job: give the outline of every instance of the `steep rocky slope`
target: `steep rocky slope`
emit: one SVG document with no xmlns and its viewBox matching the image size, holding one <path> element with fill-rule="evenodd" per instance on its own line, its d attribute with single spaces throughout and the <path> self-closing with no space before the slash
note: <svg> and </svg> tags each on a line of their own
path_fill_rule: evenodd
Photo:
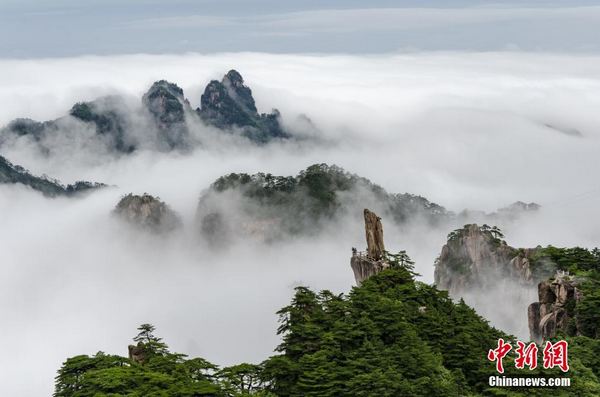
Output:
<svg viewBox="0 0 600 397">
<path fill-rule="evenodd" d="M 219 128 L 231 129 L 236 128 L 241 129 L 243 135 L 256 142 L 264 143 L 274 138 L 290 138 L 289 134 L 285 132 L 280 122 L 280 112 L 274 109 L 270 114 L 259 114 L 257 110 L 251 89 L 245 85 L 242 77 L 236 70 L 230 70 L 221 81 L 213 80 L 207 86 L 201 98 L 201 107 L 196 110 L 204 121 Z"/>
<path fill-rule="evenodd" d="M 533 285 L 546 275 L 537 275 L 530 259 L 535 253 L 536 249 L 517 249 L 507 245 L 500 230 L 496 228 L 491 228 L 486 225 L 480 227 L 475 224 L 470 224 L 449 234 L 447 243 L 443 246 L 439 257 L 436 262 L 434 278 L 437 286 L 442 289 L 447 290 L 453 295 L 457 295 L 464 291 L 474 288 L 485 288 L 499 279 L 509 278 L 522 285 Z"/>
<path fill-rule="evenodd" d="M 494 227 L 470 224 L 449 234 L 448 241 L 444 246 L 435 264 L 435 282 L 438 288 L 445 290 L 455 299 L 463 298 L 496 324 L 516 333 L 525 330 L 531 339 L 539 341 L 553 337 L 558 334 L 597 336 L 600 325 L 600 297 L 595 293 L 600 265 L 600 256 L 597 250 L 591 251 L 581 248 L 538 247 L 527 249 L 517 249 L 507 245 L 500 230 Z M 576 273 L 569 274 L 569 270 Z M 537 297 L 537 301 L 530 304 Z"/>
</svg>

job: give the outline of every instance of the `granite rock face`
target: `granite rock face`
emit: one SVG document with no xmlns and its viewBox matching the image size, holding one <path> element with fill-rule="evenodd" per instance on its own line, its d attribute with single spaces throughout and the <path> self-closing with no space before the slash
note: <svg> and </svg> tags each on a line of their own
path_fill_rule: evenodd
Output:
<svg viewBox="0 0 600 397">
<path fill-rule="evenodd" d="M 443 247 L 435 265 L 434 280 L 439 289 L 449 290 L 451 296 L 460 296 L 462 292 L 474 288 L 484 288 L 491 283 L 495 283 L 498 278 L 510 278 L 521 284 L 528 285 L 535 285 L 530 265 L 530 258 L 536 250 L 519 250 L 509 246 L 501 239 L 502 235 L 499 230 L 485 226 L 480 227 L 475 224 L 469 224 L 462 229 L 458 229 L 449 235 L 448 241 Z"/>
<path fill-rule="evenodd" d="M 115 208 L 114 213 L 121 219 L 134 226 L 154 232 L 158 233 L 171 231 L 181 226 L 181 221 L 178 215 L 163 202 L 153 196 L 146 194 L 140 196 L 138 195 L 129 194 L 122 198 Z"/>
<path fill-rule="evenodd" d="M 575 308 L 582 298 L 581 292 L 578 288 L 578 281 L 565 272 L 558 271 L 554 277 L 543 281 L 538 284 L 538 301 L 531 304 L 528 308 L 528 322 L 531 339 L 540 342 L 554 337 L 558 331 L 562 331 L 570 335 L 578 335 L 577 324 L 574 318 Z"/>
<path fill-rule="evenodd" d="M 379 260 L 383 258 L 385 252 L 385 248 L 383 238 L 383 230 L 381 220 L 375 213 L 367 209 L 364 210 L 365 229 L 367 245 L 367 255 L 375 260 Z"/>
<path fill-rule="evenodd" d="M 351 265 L 357 285 L 360 286 L 364 280 L 391 266 L 385 259 L 385 250 L 383 238 L 383 230 L 381 220 L 375 213 L 367 209 L 364 209 L 365 232 L 366 236 L 367 248 L 367 252 L 359 252 L 353 248 L 352 252 Z"/>
<path fill-rule="evenodd" d="M 448 235 L 448 239 L 435 263 L 434 282 L 439 289 L 448 291 L 450 297 L 455 300 L 463 299 L 494 325 L 521 338 L 529 337 L 528 316 L 536 316 L 534 312 L 528 314 L 528 306 L 535 298 L 537 283 L 546 278 L 554 272 L 555 266 L 541 264 L 537 254 L 543 248 L 523 249 L 513 248 L 504 241 L 502 233 L 498 228 L 485 225 L 468 224 L 461 229 L 457 229 Z"/>
</svg>

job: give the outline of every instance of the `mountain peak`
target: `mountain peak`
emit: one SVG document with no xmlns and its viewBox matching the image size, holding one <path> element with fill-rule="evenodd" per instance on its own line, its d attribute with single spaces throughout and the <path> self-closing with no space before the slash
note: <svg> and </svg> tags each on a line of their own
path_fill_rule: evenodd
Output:
<svg viewBox="0 0 600 397">
<path fill-rule="evenodd" d="M 154 82 L 150 88 L 143 97 L 164 96 L 169 95 L 183 100 L 184 96 L 183 89 L 176 84 L 163 79 L 158 81 Z"/>
<path fill-rule="evenodd" d="M 222 83 L 226 85 L 226 80 L 227 81 L 234 85 L 241 85 L 245 84 L 243 78 L 239 72 L 234 69 L 231 69 L 223 78 Z"/>
<path fill-rule="evenodd" d="M 161 80 L 155 82 L 145 94 L 142 99 L 143 106 L 148 110 L 153 117 L 159 130 L 161 137 L 169 149 L 186 147 L 187 143 L 188 131 L 185 122 L 185 106 L 187 102 L 184 97 L 183 90 L 178 86 L 165 80 Z"/>
</svg>

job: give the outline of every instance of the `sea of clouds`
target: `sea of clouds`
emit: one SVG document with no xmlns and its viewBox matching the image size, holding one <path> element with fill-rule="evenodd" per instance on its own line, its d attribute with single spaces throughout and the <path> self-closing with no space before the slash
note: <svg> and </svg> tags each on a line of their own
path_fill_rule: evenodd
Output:
<svg viewBox="0 0 600 397">
<path fill-rule="evenodd" d="M 273 55 L 253 53 L 113 56 L 0 61 L 0 125 L 20 116 L 44 121 L 65 115 L 74 103 L 116 93 L 136 102 L 155 80 L 166 79 L 181 86 L 194 109 L 206 84 L 235 67 L 252 89 L 260 112 L 278 108 L 290 128 L 302 129 L 295 117 L 305 113 L 317 127 L 307 139 L 258 147 L 198 124 L 193 130 L 201 142 L 191 153 L 144 151 L 121 157 L 69 141 L 57 142 L 53 156 L 40 156 L 32 146 L 20 144 L 0 147 L 0 154 L 37 174 L 47 174 L 68 184 L 81 179 L 102 182 L 114 186 L 81 198 L 46 198 L 22 186 L 0 186 L 0 349 L 0 387 L 3 395 L 35 396 L 51 394 L 54 373 L 67 357 L 101 351 L 124 355 L 138 324 L 151 321 L 172 349 L 225 365 L 246 361 L 259 362 L 269 356 L 278 343 L 276 311 L 288 303 L 296 285 L 347 293 L 355 283 L 349 265 L 350 247 L 365 246 L 360 212 L 336 222 L 319 235 L 288 240 L 280 244 L 264 244 L 254 240 L 238 241 L 225 250 L 215 250 L 199 237 L 194 220 L 199 196 L 217 177 L 230 172 L 270 172 L 276 175 L 292 175 L 314 163 L 337 164 L 384 187 L 387 191 L 417 193 L 456 212 L 466 208 L 492 211 L 517 200 L 542 204 L 540 213 L 502 225 L 508 244 L 518 247 L 546 245 L 595 247 L 600 240 L 597 173 L 600 169 L 600 57 L 525 53 L 479 53 L 453 52 L 366 56 Z M 183 216 L 184 229 L 168 237 L 145 235 L 118 222 L 109 214 L 121 196 L 130 192 L 157 195 Z M 416 224 L 402 232 L 383 219 L 386 241 L 390 250 L 407 249 L 424 281 L 433 282 L 433 264 L 449 231 Z M 512 314 L 522 325 L 527 315 L 517 306 Z M 505 311 L 494 324 L 512 326 Z"/>
</svg>

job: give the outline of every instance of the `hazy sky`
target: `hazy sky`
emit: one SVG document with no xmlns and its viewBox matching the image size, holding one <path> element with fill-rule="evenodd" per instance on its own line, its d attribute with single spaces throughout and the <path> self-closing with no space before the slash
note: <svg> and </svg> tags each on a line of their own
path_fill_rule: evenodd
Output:
<svg viewBox="0 0 600 397">
<path fill-rule="evenodd" d="M 0 58 L 69 56 L 87 54 L 257 51 L 284 53 L 312 52 L 365 53 L 424 50 L 510 50 L 576 52 L 597 52 L 600 48 L 600 36 L 596 33 L 600 22 L 600 5 L 597 0 L 567 0 L 510 2 L 473 0 L 446 1 L 432 0 L 376 0 L 367 2 L 354 0 L 309 0 L 297 1 L 261 0 L 252 1 L 240 0 L 175 0 L 171 1 L 143 0 L 118 1 L 114 0 L 0 0 Z"/>
</svg>

